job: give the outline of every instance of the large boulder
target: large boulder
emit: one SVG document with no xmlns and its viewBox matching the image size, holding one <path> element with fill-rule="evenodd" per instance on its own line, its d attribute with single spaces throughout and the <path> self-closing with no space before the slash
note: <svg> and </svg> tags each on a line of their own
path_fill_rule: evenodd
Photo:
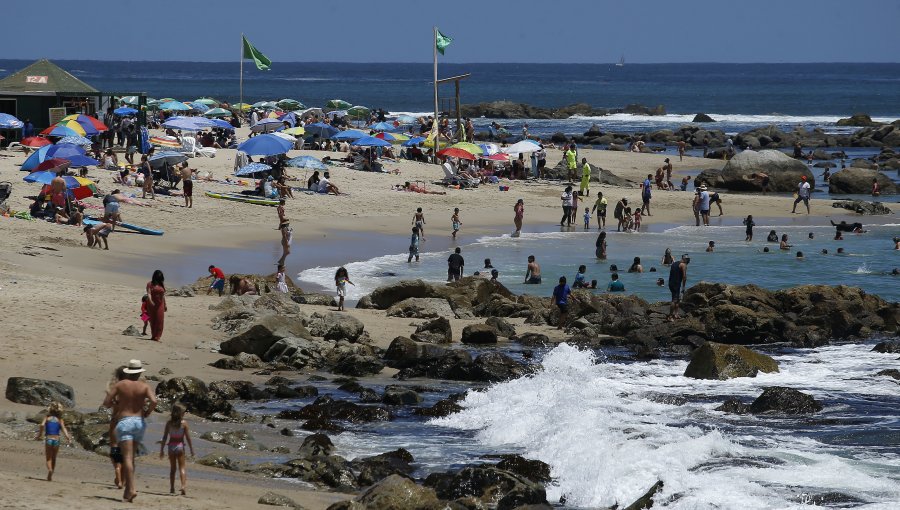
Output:
<svg viewBox="0 0 900 510">
<path fill-rule="evenodd" d="M 832 208 L 840 208 L 852 211 L 858 214 L 865 215 L 882 215 L 891 214 L 892 210 L 880 202 L 869 202 L 858 200 L 840 200 L 832 203 Z"/>
<path fill-rule="evenodd" d="M 722 344 L 711 342 L 707 342 L 693 352 L 691 361 L 685 371 L 684 376 L 699 379 L 718 379 L 723 380 L 738 377 L 755 377 L 759 371 L 770 373 L 779 371 L 777 362 L 769 356 L 755 352 L 743 346 Z"/>
<path fill-rule="evenodd" d="M 472 372 L 473 380 L 489 382 L 501 382 L 518 378 L 526 375 L 529 371 L 527 366 L 500 352 L 488 352 L 478 356 L 474 361 L 474 368 Z"/>
<path fill-rule="evenodd" d="M 327 364 L 328 360 L 327 356 L 333 349 L 333 344 L 324 340 L 311 340 L 303 338 L 287 337 L 277 341 L 263 354 L 262 359 L 266 361 L 286 364 L 298 369 L 309 367 L 314 368 L 319 368 Z"/>
<path fill-rule="evenodd" d="M 433 489 L 420 486 L 407 477 L 396 474 L 392 474 L 373 485 L 353 500 L 342 501 L 329 506 L 327 510 L 440 510 L 447 508 L 445 504 L 439 501 Z"/>
<path fill-rule="evenodd" d="M 864 113 L 857 113 L 848 118 L 839 119 L 836 123 L 837 126 L 862 127 L 882 126 L 882 123 L 873 121 L 869 115 Z"/>
<path fill-rule="evenodd" d="M 517 378 L 529 373 L 528 367 L 506 355 L 498 352 L 489 352 L 482 354 L 473 360 L 471 354 L 463 350 L 449 350 L 445 355 L 438 358 L 427 359 L 401 370 L 396 377 L 402 380 L 418 377 L 425 377 L 436 379 L 482 382 L 501 382 Z"/>
<path fill-rule="evenodd" d="M 341 358 L 333 368 L 332 372 L 337 374 L 356 377 L 360 377 L 378 374 L 384 367 L 384 363 L 375 356 L 358 354 L 351 354 Z"/>
<path fill-rule="evenodd" d="M 509 510 L 524 505 L 547 505 L 545 489 L 542 485 L 527 478 L 494 466 L 483 465 L 467 467 L 455 473 L 436 473 L 428 476 L 423 484 L 432 487 L 440 498 L 448 500 L 470 497 L 480 500 L 482 504 L 495 503 L 498 510 Z"/>
<path fill-rule="evenodd" d="M 408 476 L 412 474 L 414 470 L 412 465 L 414 459 L 410 452 L 403 448 L 373 456 L 354 459 L 351 463 L 359 472 L 358 479 L 359 485 L 364 486 L 371 485 L 389 476 L 397 474 L 404 476 Z"/>
<path fill-rule="evenodd" d="M 473 324 L 463 327 L 461 342 L 465 344 L 473 344 L 477 345 L 496 344 L 498 339 L 499 333 L 493 326 L 486 324 Z"/>
<path fill-rule="evenodd" d="M 265 353 L 280 339 L 290 337 L 312 339 L 310 333 L 303 324 L 301 320 L 284 316 L 267 314 L 257 317 L 244 331 L 221 343 L 220 352 L 226 355 L 235 355 L 243 352 L 255 355 L 265 360 Z"/>
<path fill-rule="evenodd" d="M 155 392 L 159 402 L 157 410 L 161 412 L 168 412 L 174 403 L 179 402 L 184 403 L 190 413 L 207 418 L 222 420 L 235 418 L 236 413 L 230 404 L 222 394 L 210 391 L 207 385 L 200 379 L 190 376 L 177 377 L 161 381 L 157 386 Z"/>
<path fill-rule="evenodd" d="M 770 179 L 769 190 L 777 192 L 790 192 L 796 190 L 802 176 L 806 176 L 811 186 L 815 186 L 815 177 L 811 170 L 803 163 L 778 150 L 763 150 L 759 151 L 745 150 L 736 155 L 727 162 L 721 174 L 724 188 L 733 191 L 761 191 L 760 181 L 754 178 L 754 174 L 763 173 L 768 175 Z"/>
<path fill-rule="evenodd" d="M 358 308 L 367 308 L 388 309 L 394 304 L 409 298 L 417 298 L 438 297 L 434 285 L 418 279 L 416 280 L 404 280 L 376 288 L 365 300 L 359 300 Z"/>
<path fill-rule="evenodd" d="M 767 388 L 750 406 L 750 412 L 754 414 L 770 414 L 768 413 L 793 415 L 810 414 L 822 411 L 823 406 L 810 395 L 801 392 L 790 388 L 777 386 Z"/>
<path fill-rule="evenodd" d="M 696 123 L 711 123 L 716 121 L 709 116 L 709 115 L 702 113 L 697 113 L 691 122 Z"/>
<path fill-rule="evenodd" d="M 893 195 L 898 193 L 898 186 L 888 177 L 879 171 L 872 169 L 850 167 L 833 174 L 829 181 L 829 192 L 832 194 L 867 194 L 871 193 L 873 180 L 877 180 L 882 195 Z"/>
<path fill-rule="evenodd" d="M 60 382 L 21 377 L 9 377 L 7 383 L 5 395 L 9 401 L 24 404 L 46 406 L 53 402 L 58 402 L 64 407 L 70 408 L 75 406 L 75 392 L 72 387 Z"/>
<path fill-rule="evenodd" d="M 447 317 L 439 317 L 418 325 L 415 331 L 411 336 L 413 340 L 421 342 L 438 344 L 449 343 L 452 341 L 452 330 L 450 322 Z"/>
<path fill-rule="evenodd" d="M 484 323 L 495 328 L 500 336 L 507 338 L 512 338 L 516 336 L 516 331 L 515 326 L 505 319 L 500 317 L 489 317 Z"/>
<path fill-rule="evenodd" d="M 316 337 L 322 337 L 326 340 L 345 340 L 351 342 L 356 342 L 362 335 L 364 331 L 364 326 L 362 322 L 354 317 L 345 313 L 329 312 L 324 314 L 314 313 L 310 318 L 308 327 L 310 334 Z"/>
<path fill-rule="evenodd" d="M 399 369 L 410 367 L 424 360 L 438 358 L 444 356 L 447 351 L 445 348 L 435 345 L 429 344 L 420 344 L 406 337 L 397 337 L 390 344 L 383 357 L 387 366 Z"/>
<path fill-rule="evenodd" d="M 335 400 L 329 396 L 323 396 L 318 398 L 312 403 L 297 410 L 281 411 L 277 416 L 282 419 L 327 420 L 338 420 L 356 423 L 362 423 L 376 421 L 389 421 L 391 416 L 388 410 L 379 406 L 365 406 L 346 401 Z"/>
<path fill-rule="evenodd" d="M 398 317 L 428 319 L 432 319 L 441 317 L 450 318 L 455 318 L 456 316 L 448 301 L 442 298 L 408 298 L 391 306 L 387 311 L 387 316 Z"/>
</svg>

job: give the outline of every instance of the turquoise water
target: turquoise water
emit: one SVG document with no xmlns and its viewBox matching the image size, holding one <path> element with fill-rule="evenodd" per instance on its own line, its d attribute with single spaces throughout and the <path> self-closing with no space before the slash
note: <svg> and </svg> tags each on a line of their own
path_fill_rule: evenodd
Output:
<svg viewBox="0 0 900 510">
<path fill-rule="evenodd" d="M 753 283 L 767 288 L 778 289 L 803 284 L 852 285 L 894 301 L 900 300 L 900 278 L 889 274 L 893 268 L 900 267 L 900 251 L 893 250 L 892 238 L 900 234 L 900 222 L 868 227 L 867 234 L 845 234 L 843 241 L 833 241 L 834 227 L 819 224 L 825 220 L 798 216 L 794 218 L 778 220 L 757 219 L 753 242 L 744 242 L 744 228 L 736 218 L 712 218 L 710 227 L 678 226 L 646 226 L 651 231 L 636 233 L 607 232 L 608 259 L 602 262 L 595 257 L 596 226 L 588 232 L 578 228 L 538 232 L 525 232 L 518 239 L 507 235 L 482 237 L 471 243 L 460 245 L 467 264 L 465 274 L 470 275 L 483 266 L 483 259 L 490 258 L 494 267 L 500 271 L 500 280 L 514 292 L 549 296 L 559 277 L 566 276 L 571 284 L 580 263 L 587 266 L 587 280 L 596 279 L 603 292 L 610 278 L 610 264 L 616 264 L 627 291 L 650 301 L 668 300 L 668 288 L 656 286 L 656 278 L 668 278 L 668 268 L 661 265 L 662 254 L 668 246 L 676 257 L 683 253 L 689 253 L 688 286 L 703 281 L 737 284 Z M 450 250 L 423 254 L 419 263 L 406 264 L 406 254 L 387 255 L 346 265 L 356 286 L 350 289 L 350 298 L 357 299 L 380 285 L 402 279 L 418 278 L 438 282 L 446 280 L 446 260 Z M 335 267 L 315 267 L 299 273 L 300 285 L 313 284 L 330 289 Z M 523 285 L 526 258 L 533 254 L 542 267 L 543 283 L 539 285 Z M 767 232 L 772 229 L 789 235 L 789 242 L 795 246 L 788 252 L 779 251 L 777 243 L 766 243 Z M 646 273 L 641 274 L 626 273 L 634 257 L 640 257 Z M 716 252 L 705 253 L 709 241 L 715 241 Z M 806 257 L 799 261 L 794 254 L 801 250 Z M 838 247 L 844 248 L 844 255 L 836 254 Z M 762 253 L 767 245 L 771 253 Z M 820 253 L 827 248 L 828 256 Z M 815 239 L 807 238 L 811 231 Z"/>
</svg>

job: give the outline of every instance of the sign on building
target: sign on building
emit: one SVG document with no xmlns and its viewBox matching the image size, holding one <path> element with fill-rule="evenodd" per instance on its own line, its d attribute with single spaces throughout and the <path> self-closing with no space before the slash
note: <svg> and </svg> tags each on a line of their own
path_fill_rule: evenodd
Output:
<svg viewBox="0 0 900 510">
<path fill-rule="evenodd" d="M 47 84 L 48 82 L 48 76 L 42 76 L 37 75 L 33 76 L 26 76 L 26 83 L 43 84 Z"/>
</svg>

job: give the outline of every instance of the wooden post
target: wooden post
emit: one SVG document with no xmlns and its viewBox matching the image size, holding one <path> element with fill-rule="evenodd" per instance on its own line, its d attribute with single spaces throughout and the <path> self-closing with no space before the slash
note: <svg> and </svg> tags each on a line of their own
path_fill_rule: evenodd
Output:
<svg viewBox="0 0 900 510">
<path fill-rule="evenodd" d="M 455 103 L 456 111 L 457 129 L 457 133 L 458 141 L 465 141 L 465 136 L 459 136 L 462 131 L 462 126 L 460 108 L 460 80 L 458 79 L 454 81 L 455 87 Z"/>
<path fill-rule="evenodd" d="M 438 30 L 436 26 L 432 28 L 434 32 L 433 53 L 434 99 L 434 117 L 433 128 L 435 132 L 434 145 L 434 151 L 435 155 L 440 150 L 439 139 L 439 118 L 438 95 L 438 89 L 437 46 L 437 38 Z"/>
</svg>

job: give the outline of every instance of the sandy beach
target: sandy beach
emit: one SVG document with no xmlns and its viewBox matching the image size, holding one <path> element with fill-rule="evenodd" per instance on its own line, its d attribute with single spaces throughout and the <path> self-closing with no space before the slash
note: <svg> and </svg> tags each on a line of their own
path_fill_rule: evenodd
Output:
<svg viewBox="0 0 900 510">
<path fill-rule="evenodd" d="M 120 232 L 110 236 L 110 252 L 87 248 L 80 228 L 0 217 L 0 374 L 61 381 L 76 388 L 76 408 L 87 412 L 98 408 L 113 368 L 134 357 L 143 360 L 152 376 L 165 367 L 175 376 L 193 375 L 207 382 L 234 377 L 208 365 L 222 355 L 194 347 L 201 341 L 222 341 L 225 336 L 209 328 L 218 296 L 170 297 L 163 343 L 121 335 L 126 326 L 139 326 L 140 297 L 157 260 L 182 261 L 190 270 L 168 282 L 174 288 L 203 276 L 207 261 L 191 257 L 199 250 L 220 249 L 225 255 L 215 262 L 230 272 L 265 273 L 268 268 L 236 266 L 227 256 L 245 250 L 271 251 L 273 262 L 279 254 L 276 209 L 207 198 L 203 193 L 245 189 L 217 182 L 197 181 L 193 209 L 182 208 L 182 197 L 159 196 L 144 207 L 122 204 L 123 220 L 166 232 L 161 238 Z M 298 194 L 286 204 L 295 238 L 291 260 L 303 267 L 328 263 L 335 265 L 382 254 L 394 242 L 405 244 L 414 208 L 423 207 L 428 221 L 426 233 L 432 239 L 449 239 L 452 208 L 460 207 L 465 222 L 462 237 L 510 232 L 513 204 L 518 197 L 526 203 L 525 232 L 533 225 L 554 225 L 560 214 L 558 182 L 512 182 L 508 193 L 486 184 L 475 190 L 446 189 L 432 183 L 441 175 L 438 166 L 404 161 L 385 165 L 401 174 L 373 174 L 338 166 L 331 170 L 332 180 L 346 195 L 334 196 Z M 63 501 L 69 508 L 122 508 L 112 487 L 108 460 L 73 447 L 62 450 L 56 481 L 45 483 L 41 442 L 28 441 L 17 421 L 41 409 L 1 399 L 0 444 L 4 459 L 0 469 L 0 486 L 5 491 L 4 506 L 11 508 L 59 508 Z M 306 508 L 320 509 L 349 495 L 311 490 L 295 483 L 266 479 L 189 464 L 189 498 L 170 498 L 166 491 L 168 463 L 152 456 L 138 461 L 141 508 L 252 508 L 267 489 L 292 497 Z M 665 155 L 582 150 L 589 162 L 636 183 L 660 166 Z M 791 201 L 787 197 L 723 194 L 726 217 L 789 217 Z M 376 345 L 386 347 L 397 335 L 408 335 L 414 330 L 408 319 L 389 319 L 381 311 L 352 309 L 346 312 L 362 320 Z M 13 210 L 26 210 L 39 185 L 25 184 L 18 166 L 26 157 L 17 151 L 0 151 L 0 179 L 14 184 L 10 205 Z M 692 224 L 691 192 L 654 192 L 652 223 Z M 231 175 L 235 150 L 219 150 L 215 158 L 193 158 L 191 166 L 220 180 Z M 639 189 L 593 185 L 588 203 L 599 189 L 610 199 L 610 209 L 621 196 L 639 203 Z M 671 155 L 678 178 L 679 171 L 721 168 L 723 161 L 693 158 L 681 162 Z M 445 191 L 445 196 L 392 191 L 391 186 L 407 181 L 425 181 L 428 190 Z M 110 171 L 90 169 L 101 190 L 115 189 Z M 834 215 L 829 200 L 811 200 L 813 218 Z M 229 447 L 196 438 L 199 456 Z M 297 447 L 297 439 L 271 436 L 269 446 Z M 155 416 L 147 442 L 157 441 L 163 417 Z M 290 169 L 289 174 L 304 183 L 310 172 Z M 198 433 L 212 426 L 189 416 Z M 243 372 L 240 377 L 260 384 L 266 378 Z M 366 235 L 384 238 L 383 243 L 359 243 Z M 562 158 L 560 151 L 550 150 L 548 166 Z M 457 339 L 462 326 L 475 321 L 453 320 Z M 316 151 L 292 151 L 289 155 L 327 155 Z M 544 326 L 532 329 L 556 337 L 556 331 Z M 90 198 L 87 204 L 100 204 L 100 198 Z M 303 306 L 310 313 L 322 307 Z"/>
</svg>

